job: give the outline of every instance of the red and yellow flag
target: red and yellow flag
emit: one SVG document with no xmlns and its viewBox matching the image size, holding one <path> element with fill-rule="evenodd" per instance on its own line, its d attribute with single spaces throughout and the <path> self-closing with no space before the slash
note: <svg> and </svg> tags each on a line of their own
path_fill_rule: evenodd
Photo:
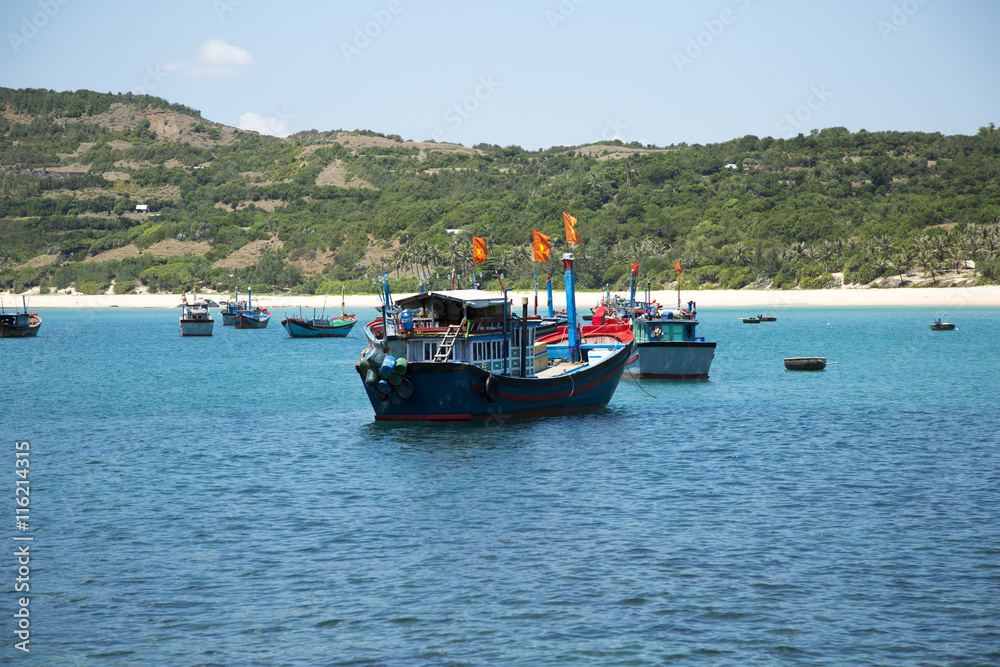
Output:
<svg viewBox="0 0 1000 667">
<path fill-rule="evenodd" d="M 473 235 L 473 263 L 485 263 L 487 260 L 487 250 L 484 238 L 474 237 Z"/>
<path fill-rule="evenodd" d="M 566 242 L 570 244 L 581 244 L 582 240 L 579 233 L 576 231 L 575 226 L 577 223 L 577 219 L 564 211 L 564 221 Z"/>
<path fill-rule="evenodd" d="M 533 249 L 534 261 L 548 261 L 551 248 L 551 244 L 550 237 L 540 233 L 536 230 L 533 230 Z"/>
<path fill-rule="evenodd" d="M 680 275 L 682 271 L 682 270 L 680 262 L 679 260 L 674 266 L 674 267 L 677 271 L 678 275 Z"/>
</svg>

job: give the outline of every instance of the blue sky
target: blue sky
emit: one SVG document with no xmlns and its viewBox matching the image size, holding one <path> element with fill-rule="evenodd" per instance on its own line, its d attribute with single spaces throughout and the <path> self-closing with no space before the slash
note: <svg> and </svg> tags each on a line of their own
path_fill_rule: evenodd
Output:
<svg viewBox="0 0 1000 667">
<path fill-rule="evenodd" d="M 642 1 L 550 0 L 479 3 L 444 0 L 380 0 L 268 3 L 258 0 L 178 0 L 171 2 L 56 0 L 6 0 L 0 8 L 0 86 L 65 90 L 90 89 L 102 92 L 147 92 L 200 110 L 210 120 L 279 135 L 302 130 L 369 129 L 410 139 L 517 145 L 530 150 L 615 138 L 659 145 L 718 142 L 746 135 L 787 137 L 816 128 L 844 126 L 851 130 L 912 130 L 967 135 L 1000 118 L 1000 50 L 994 33 L 1000 24 L 1000 4 L 991 0 L 844 0 L 840 2 L 773 0 Z"/>
</svg>

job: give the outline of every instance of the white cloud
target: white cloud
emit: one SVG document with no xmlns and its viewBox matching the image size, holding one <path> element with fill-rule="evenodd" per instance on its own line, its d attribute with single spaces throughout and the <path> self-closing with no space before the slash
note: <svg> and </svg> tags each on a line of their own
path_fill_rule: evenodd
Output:
<svg viewBox="0 0 1000 667">
<path fill-rule="evenodd" d="M 210 76 L 240 74 L 247 73 L 257 62 L 246 50 L 241 47 L 228 44 L 220 39 L 212 39 L 200 44 L 198 55 L 194 60 L 166 63 L 162 69 L 168 72 L 177 72 L 183 75 L 192 76 Z"/>
<path fill-rule="evenodd" d="M 254 131 L 264 135 L 280 137 L 288 137 L 291 133 L 285 122 L 275 117 L 262 117 L 255 113 L 249 112 L 244 114 L 240 118 L 240 122 L 239 129 L 244 130 Z"/>
</svg>

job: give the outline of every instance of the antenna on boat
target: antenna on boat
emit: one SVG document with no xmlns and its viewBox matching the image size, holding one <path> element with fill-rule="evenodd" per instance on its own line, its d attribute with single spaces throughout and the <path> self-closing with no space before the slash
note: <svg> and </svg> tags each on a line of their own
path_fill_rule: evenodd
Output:
<svg viewBox="0 0 1000 667">
<path fill-rule="evenodd" d="M 634 316 L 634 310 L 635 294 L 637 286 L 638 267 L 638 263 L 633 263 L 631 267 L 630 288 L 630 297 L 628 315 L 630 318 Z"/>
<path fill-rule="evenodd" d="M 537 267 L 534 270 L 534 316 L 537 316 L 538 302 L 538 284 Z"/>
<path fill-rule="evenodd" d="M 546 276 L 547 286 L 547 296 L 548 314 L 548 318 L 554 319 L 553 298 L 551 276 Z"/>
</svg>

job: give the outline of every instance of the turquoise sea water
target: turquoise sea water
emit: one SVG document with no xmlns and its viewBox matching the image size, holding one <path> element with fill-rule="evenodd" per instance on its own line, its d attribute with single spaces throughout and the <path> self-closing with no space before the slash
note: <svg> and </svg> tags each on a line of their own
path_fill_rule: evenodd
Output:
<svg viewBox="0 0 1000 667">
<path fill-rule="evenodd" d="M 0 663 L 53 665 L 1000 665 L 1000 473 L 997 456 L 1000 439 L 1000 309 L 954 309 L 954 332 L 931 332 L 932 309 L 781 309 L 774 324 L 743 325 L 739 310 L 700 310 L 700 334 L 719 343 L 710 381 L 623 381 L 609 408 L 597 413 L 529 421 L 454 426 L 376 424 L 353 366 L 364 344 L 359 326 L 346 339 L 289 339 L 276 320 L 263 332 L 217 326 L 213 338 L 180 338 L 176 310 L 48 310 L 38 339 L 0 340 L 5 547 L 0 552 Z M 15 651 L 15 535 L 31 541 L 31 654 Z M 30 440 L 31 531 L 14 530 L 14 440 Z M 824 356 L 837 363 L 821 373 L 785 372 L 785 356 Z"/>
</svg>

